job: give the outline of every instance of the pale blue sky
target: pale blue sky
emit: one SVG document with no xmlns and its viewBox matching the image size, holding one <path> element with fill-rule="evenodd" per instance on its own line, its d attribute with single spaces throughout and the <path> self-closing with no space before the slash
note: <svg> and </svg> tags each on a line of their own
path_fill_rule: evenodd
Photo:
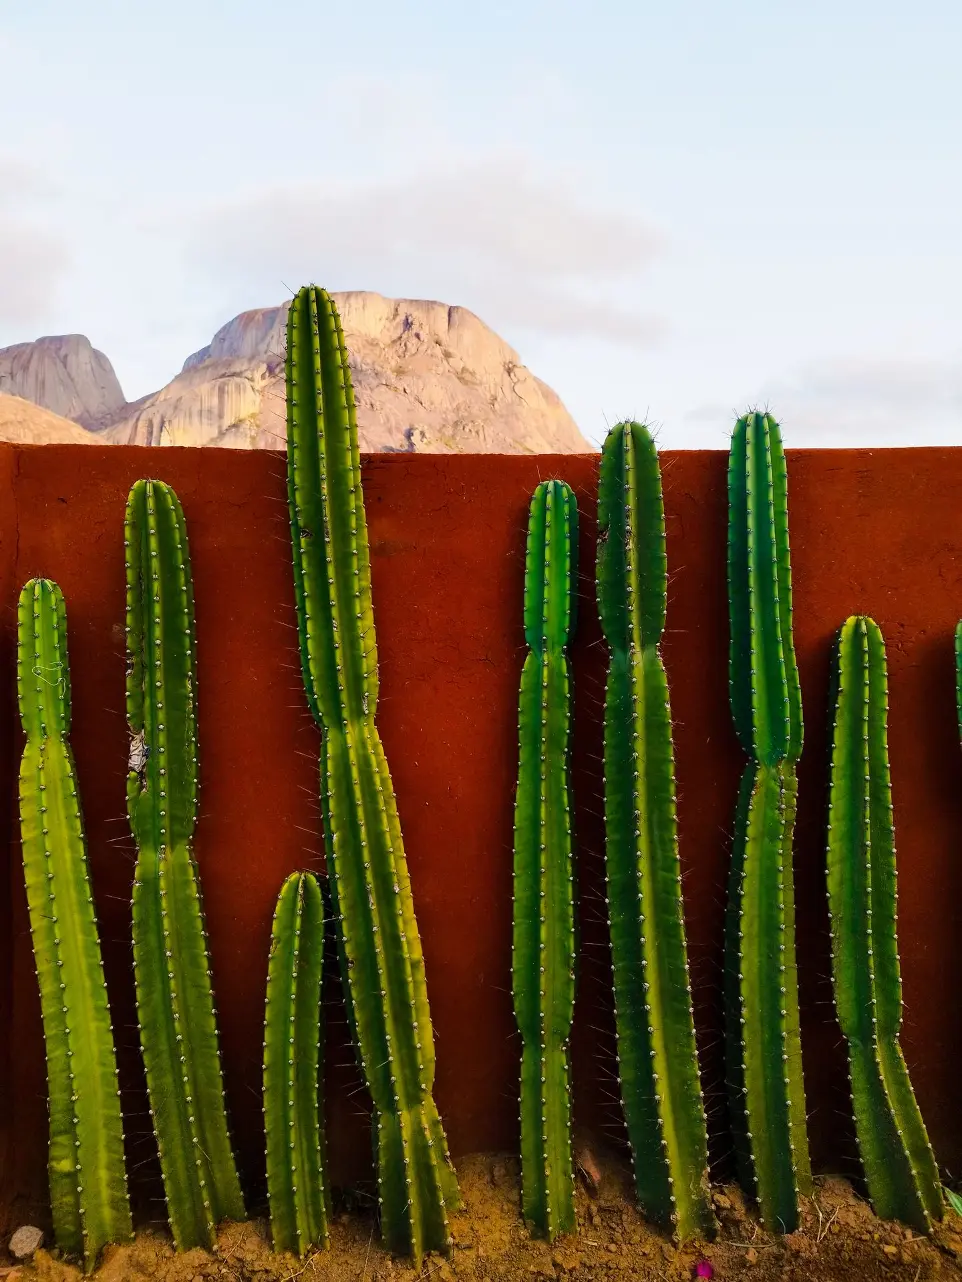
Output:
<svg viewBox="0 0 962 1282">
<path fill-rule="evenodd" d="M 50 333 L 83 332 L 111 358 L 129 399 L 155 389 L 237 311 L 276 303 L 305 281 L 469 306 L 518 350 L 524 362 L 555 389 L 591 439 L 623 416 L 649 417 L 665 446 L 724 446 L 735 413 L 765 403 L 781 419 L 787 444 L 962 443 L 962 4 L 951 2 L 697 0 L 573 3 L 348 0 L 342 4 L 231 1 L 31 0 L 0 15 L 0 346 Z"/>
</svg>

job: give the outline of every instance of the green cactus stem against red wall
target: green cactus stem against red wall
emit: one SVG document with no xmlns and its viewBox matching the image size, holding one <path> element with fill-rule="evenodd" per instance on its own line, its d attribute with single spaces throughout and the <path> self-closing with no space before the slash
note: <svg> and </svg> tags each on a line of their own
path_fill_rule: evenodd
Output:
<svg viewBox="0 0 962 1282">
<path fill-rule="evenodd" d="M 367 532 L 361 481 L 354 399 L 343 332 L 334 302 L 325 290 L 303 287 L 291 302 L 288 318 L 286 362 L 289 500 L 302 668 L 309 706 L 321 729 L 321 797 L 328 868 L 353 1032 L 375 1112 L 375 1141 L 382 1234 L 389 1248 L 420 1260 L 426 1251 L 450 1249 L 448 1212 L 459 1204 L 458 1186 L 433 1095 L 435 1055 L 422 952 L 392 782 L 375 720 L 378 676 Z"/>
<path fill-rule="evenodd" d="M 576 598 L 571 564 L 577 563 L 578 522 L 575 495 L 562 481 L 545 481 L 537 487 L 530 503 L 524 594 L 524 627 L 529 650 L 522 672 L 519 700 L 519 769 L 515 811 L 513 966 L 514 1009 L 522 1039 L 520 1120 L 521 1129 L 523 1213 L 532 1229 L 550 1239 L 575 1229 L 574 1190 L 571 1131 L 569 1040 L 575 993 L 575 938 L 571 799 L 569 777 L 570 733 L 570 682 L 566 648 L 573 628 Z"/>
<path fill-rule="evenodd" d="M 756 1196 L 764 1225 L 772 1232 L 792 1232 L 799 1224 L 799 1196 L 810 1192 L 811 1182 L 799 1026 L 792 849 L 797 789 L 796 764 L 802 750 L 802 704 L 791 629 L 792 608 L 785 456 L 778 424 L 768 414 L 750 413 L 735 424 L 729 459 L 728 583 L 730 612 L 730 698 L 737 737 L 751 760 L 743 776 L 737 812 L 727 913 L 726 948 L 726 1039 L 729 1097 L 741 1182 Z"/>
<path fill-rule="evenodd" d="M 903 1012 L 896 928 L 896 870 L 892 795 L 887 742 L 888 690 L 884 640 L 876 622 L 864 616 L 852 616 L 839 630 L 833 664 L 834 709 L 827 856 L 828 891 L 831 920 L 835 1003 L 841 1028 L 847 1042 L 852 1096 L 859 1149 L 874 1210 L 881 1218 L 902 1220 L 924 1234 L 944 1210 L 939 1173 L 898 1040 Z"/>
<path fill-rule="evenodd" d="M 710 1236 L 716 1229 L 710 1201 L 706 1126 L 697 1059 L 680 878 L 671 718 L 668 685 L 660 650 L 667 605 L 667 559 L 660 469 L 654 441 L 646 425 L 626 421 L 611 429 L 604 444 L 599 487 L 598 605 L 610 656 L 606 690 L 604 751 L 607 891 L 613 965 L 620 1082 L 639 1201 L 648 1216 L 672 1228 L 678 1237 Z"/>
<path fill-rule="evenodd" d="M 193 592 L 185 522 L 180 503 L 172 489 L 158 480 L 136 481 L 128 498 L 125 533 L 127 589 L 127 717 L 131 739 L 127 786 L 128 815 L 138 851 L 133 892 L 133 945 L 139 1028 L 171 1229 L 177 1249 L 214 1245 L 219 1221 L 244 1219 L 244 1206 L 228 1133 L 210 969 L 198 874 L 191 847 L 197 812 L 196 676 Z"/>
</svg>

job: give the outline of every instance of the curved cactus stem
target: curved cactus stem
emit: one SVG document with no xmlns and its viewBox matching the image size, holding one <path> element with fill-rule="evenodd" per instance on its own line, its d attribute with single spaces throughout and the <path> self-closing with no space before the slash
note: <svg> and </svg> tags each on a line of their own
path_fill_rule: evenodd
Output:
<svg viewBox="0 0 962 1282">
<path fill-rule="evenodd" d="M 301 657 L 308 702 L 322 730 L 321 796 L 328 866 L 334 892 L 344 978 L 361 1063 L 374 1104 L 382 1232 L 389 1248 L 421 1258 L 426 1251 L 450 1249 L 447 1212 L 458 1205 L 457 1183 L 433 1098 L 434 1048 L 421 948 L 392 784 L 375 721 L 378 682 L 367 534 L 361 483 L 354 401 L 344 339 L 335 305 L 327 293 L 313 286 L 300 289 L 289 309 L 287 339 L 288 481 Z"/>
<path fill-rule="evenodd" d="M 89 1272 L 104 1244 L 131 1239 L 132 1231 L 124 1163 L 122 1122 L 113 1036 L 87 861 L 75 767 L 68 739 L 70 727 L 70 686 L 64 601 L 59 587 L 46 579 L 33 579 L 23 586 L 18 603 L 17 697 L 26 740 L 20 768 L 19 803 L 25 879 L 35 959 L 40 988 L 47 1059 L 50 1120 L 49 1163 L 51 1205 L 56 1242 L 63 1252 L 81 1256 Z"/>
<path fill-rule="evenodd" d="M 571 566 L 577 555 L 577 507 L 574 493 L 561 481 L 544 481 L 531 499 L 526 560 L 524 612 L 528 653 L 523 667 L 519 703 L 519 770 L 515 815 L 513 960 L 513 998 L 522 1044 L 521 1076 L 522 1196 L 524 1216 L 532 1228 L 550 1239 L 575 1229 L 574 1184 L 571 1143 L 569 1038 L 574 1004 L 575 939 L 572 834 L 569 774 L 570 718 L 569 674 L 566 655 L 575 599 Z"/>
<path fill-rule="evenodd" d="M 879 1217 L 902 1220 L 925 1233 L 943 1214 L 943 1203 L 939 1173 L 899 1045 L 902 1005 L 896 926 L 896 874 L 893 813 L 887 743 L 888 690 L 884 642 L 878 626 L 866 616 L 851 616 L 840 629 L 835 650 L 833 685 L 835 692 L 827 857 L 835 997 L 840 1025 L 847 1041 L 856 1129 L 869 1192 Z"/>
<path fill-rule="evenodd" d="M 267 1174 L 273 1244 L 276 1251 L 293 1251 L 303 1257 L 311 1247 L 328 1244 L 329 1213 L 319 1105 L 319 1080 L 321 1033 L 320 1011 L 324 918 L 321 891 L 316 878 L 305 872 L 288 876 L 279 894 L 273 925 L 266 1002 L 264 1061 L 264 1110 L 267 1145 Z"/>
<path fill-rule="evenodd" d="M 787 475 L 779 425 L 767 415 L 752 413 L 739 420 L 734 430 L 729 463 L 728 571 L 730 611 L 730 696 L 736 732 L 743 747 L 754 759 L 743 777 L 738 803 L 726 925 L 726 1034 L 730 1107 L 741 1181 L 756 1196 L 765 1226 L 771 1231 L 792 1232 L 799 1223 L 799 1195 L 810 1193 L 811 1181 L 799 1026 L 792 847 L 797 789 L 795 766 L 801 752 L 803 733 L 801 695 L 791 629 L 791 584 L 787 508 Z"/>
<path fill-rule="evenodd" d="M 127 715 L 131 736 L 127 792 L 129 818 L 138 851 L 133 893 L 133 940 L 139 1028 L 171 1227 L 177 1249 L 213 1245 L 219 1220 L 244 1218 L 244 1206 L 228 1133 L 212 989 L 198 877 L 191 847 L 197 807 L 197 768 L 193 596 L 185 523 L 175 492 L 161 481 L 136 481 L 128 499 L 125 530 L 128 646 Z"/>
<path fill-rule="evenodd" d="M 706 1127 L 698 1068 L 681 891 L 669 691 L 660 649 L 666 614 L 667 562 L 660 469 L 653 439 L 645 426 L 631 422 L 612 427 L 603 449 L 599 495 L 598 604 L 610 656 L 605 709 L 605 784 L 606 862 L 621 1087 L 639 1199 L 647 1215 L 672 1225 L 678 1238 L 712 1235 L 716 1228 L 710 1200 Z"/>
</svg>

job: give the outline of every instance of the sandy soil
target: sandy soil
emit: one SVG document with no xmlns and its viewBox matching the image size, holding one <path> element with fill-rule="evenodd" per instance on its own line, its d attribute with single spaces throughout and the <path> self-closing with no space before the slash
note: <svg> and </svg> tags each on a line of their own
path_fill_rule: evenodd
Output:
<svg viewBox="0 0 962 1282">
<path fill-rule="evenodd" d="M 596 1188 L 577 1188 L 578 1233 L 550 1245 L 530 1238 L 519 1216 L 519 1165 L 514 1157 L 478 1156 L 457 1163 L 465 1205 L 452 1222 L 455 1246 L 449 1260 L 429 1256 L 419 1272 L 385 1254 L 378 1244 L 376 1226 L 369 1213 L 340 1209 L 335 1214 L 330 1248 L 302 1260 L 270 1252 L 267 1221 L 223 1225 L 216 1254 L 197 1250 L 177 1256 L 164 1236 L 142 1231 L 132 1245 L 108 1248 L 94 1277 L 100 1282 L 287 1282 L 300 1278 L 307 1282 L 413 1282 L 418 1279 L 506 1282 L 539 1277 L 581 1282 L 590 1279 L 623 1278 L 643 1282 L 702 1277 L 772 1280 L 926 1282 L 932 1279 L 962 1279 L 962 1221 L 951 1212 L 932 1238 L 922 1238 L 896 1224 L 879 1221 L 846 1180 L 820 1177 L 801 1230 L 783 1239 L 768 1235 L 756 1224 L 736 1187 L 719 1186 L 714 1196 L 722 1232 L 716 1241 L 677 1248 L 645 1223 L 633 1205 L 625 1172 L 615 1165 L 601 1168 Z M 0 1270 L 4 1282 L 80 1282 L 81 1272 L 41 1248 L 32 1264 Z"/>
</svg>

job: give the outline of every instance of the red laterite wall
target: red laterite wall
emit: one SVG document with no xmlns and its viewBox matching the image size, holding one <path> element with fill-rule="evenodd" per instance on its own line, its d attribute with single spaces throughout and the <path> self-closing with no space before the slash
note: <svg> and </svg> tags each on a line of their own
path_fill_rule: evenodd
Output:
<svg viewBox="0 0 962 1282">
<path fill-rule="evenodd" d="M 66 597 L 74 704 L 73 734 L 124 1092 L 132 1186 L 146 1215 L 162 1215 L 137 1049 L 129 939 L 129 895 L 134 853 L 125 818 L 123 511 L 129 485 L 143 475 L 172 483 L 185 507 L 196 586 L 201 804 L 195 844 L 204 891 L 232 1127 L 246 1180 L 255 1197 L 263 1174 L 259 1091 L 264 984 L 274 898 L 288 871 L 320 865 L 316 730 L 307 712 L 298 669 L 283 454 L 200 450 L 0 446 L 0 1222 L 19 1221 L 45 1199 L 46 1117 L 43 1042 L 22 879 L 14 797 L 21 740 L 14 702 L 15 605 L 20 585 L 34 574 L 57 579 Z M 600 744 L 605 657 L 595 615 L 593 579 L 597 457 L 372 456 L 363 460 L 381 669 L 380 725 L 397 792 L 424 946 L 437 1043 L 437 1097 L 455 1155 L 516 1145 L 518 1045 L 510 998 L 512 822 L 518 680 L 524 655 L 521 608 L 527 504 L 537 480 L 557 475 L 574 486 L 582 513 L 580 628 L 571 650 L 575 694 L 574 763 L 582 934 L 574 1055 L 576 1124 L 599 1137 L 619 1138 L 604 909 Z M 962 1014 L 954 995 L 962 957 L 962 760 L 956 723 L 952 634 L 962 610 L 962 448 L 789 452 L 789 496 L 797 646 L 806 718 L 796 850 L 803 1040 L 814 1160 L 821 1171 L 848 1170 L 853 1148 L 844 1054 L 832 1013 L 823 865 L 828 667 L 832 632 L 853 611 L 873 614 L 887 639 L 890 668 L 890 738 L 900 882 L 899 925 L 906 1011 L 903 1044 L 938 1158 L 953 1176 L 962 1174 L 962 1117 L 957 1086 Z M 726 1155 L 721 1016 L 721 935 L 732 812 L 743 758 L 733 736 L 727 702 L 726 457 L 715 451 L 663 454 L 670 579 L 664 654 L 672 689 L 685 898 L 704 1083 L 719 1171 Z M 371 1173 L 366 1101 L 346 1033 L 334 966 L 327 985 L 327 1123 L 335 1183 L 363 1182 Z"/>
</svg>

